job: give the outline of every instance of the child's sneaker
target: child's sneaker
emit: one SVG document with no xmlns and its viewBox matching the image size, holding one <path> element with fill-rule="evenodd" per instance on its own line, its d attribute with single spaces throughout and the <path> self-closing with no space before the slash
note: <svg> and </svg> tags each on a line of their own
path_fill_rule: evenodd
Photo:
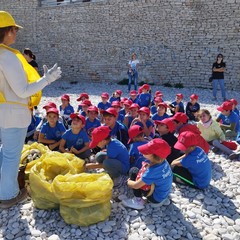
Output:
<svg viewBox="0 0 240 240">
<path fill-rule="evenodd" d="M 126 199 L 122 201 L 122 204 L 126 207 L 132 208 L 138 210 L 140 210 L 144 208 L 145 202 L 142 198 L 139 198 L 135 197 L 131 199 Z"/>
</svg>

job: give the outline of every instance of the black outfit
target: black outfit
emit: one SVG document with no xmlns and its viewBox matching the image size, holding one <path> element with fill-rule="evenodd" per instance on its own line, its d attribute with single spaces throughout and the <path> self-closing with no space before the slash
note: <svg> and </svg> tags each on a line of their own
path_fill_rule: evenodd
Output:
<svg viewBox="0 0 240 240">
<path fill-rule="evenodd" d="M 200 110 L 200 106 L 199 103 L 196 102 L 194 105 L 190 102 L 188 102 L 186 108 L 186 114 L 189 118 L 189 120 L 197 121 L 195 120 L 197 120 L 194 115 L 193 113 L 195 113 L 199 111 Z"/>
<path fill-rule="evenodd" d="M 224 72 L 212 72 L 212 75 L 213 79 L 224 79 Z M 212 69 L 215 68 L 226 68 L 226 64 L 223 62 L 219 63 L 215 62 L 216 63 L 213 63 Z"/>
<path fill-rule="evenodd" d="M 35 60 L 33 60 L 29 62 L 30 65 L 35 68 L 38 68 L 38 65 Z"/>
</svg>

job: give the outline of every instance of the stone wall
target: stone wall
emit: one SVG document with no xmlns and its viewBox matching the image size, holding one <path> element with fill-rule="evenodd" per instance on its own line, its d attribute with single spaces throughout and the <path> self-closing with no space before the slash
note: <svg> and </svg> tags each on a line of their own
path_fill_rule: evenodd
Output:
<svg viewBox="0 0 240 240">
<path fill-rule="evenodd" d="M 127 77 L 127 64 L 132 52 L 136 52 L 140 61 L 140 80 L 162 84 L 168 82 L 172 84 L 181 83 L 185 86 L 198 87 L 210 87 L 208 81 L 211 71 L 212 64 L 215 60 L 217 54 L 221 52 L 225 57 L 227 68 L 225 77 L 228 89 L 240 89 L 240 62 L 239 58 L 240 38 L 240 0 L 112 0 L 85 2 L 45 7 L 39 7 L 38 0 L 21 0 L 15 1 L 1 0 L 1 9 L 8 11 L 13 15 L 18 23 L 23 25 L 24 29 L 19 31 L 16 46 L 19 50 L 29 46 L 36 54 L 40 67 L 44 62 L 50 66 L 57 61 L 62 68 L 66 79 L 72 81 L 107 81 L 116 82 Z"/>
</svg>

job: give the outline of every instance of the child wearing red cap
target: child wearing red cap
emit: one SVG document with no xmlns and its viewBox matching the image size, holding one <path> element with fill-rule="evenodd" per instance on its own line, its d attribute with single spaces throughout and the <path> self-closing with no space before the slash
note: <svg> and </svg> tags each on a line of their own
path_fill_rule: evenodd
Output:
<svg viewBox="0 0 240 240">
<path fill-rule="evenodd" d="M 141 87 L 142 91 L 140 95 L 139 93 L 139 106 L 142 107 L 150 107 L 151 101 L 151 94 L 149 93 L 150 89 L 150 86 L 147 84 L 145 84 Z"/>
<path fill-rule="evenodd" d="M 51 108 L 47 110 L 47 114 L 46 119 L 47 117 L 47 122 L 42 125 L 38 138 L 38 142 L 48 146 L 50 150 L 53 150 L 57 151 L 59 147 L 62 135 L 64 134 L 66 130 L 64 126 L 59 120 L 59 113 L 57 109 L 55 108 Z"/>
<path fill-rule="evenodd" d="M 134 119 L 138 117 L 138 111 L 140 108 L 138 104 L 137 103 L 133 103 L 129 108 L 129 110 L 127 114 L 125 116 L 123 123 L 126 127 L 127 125 L 127 128 L 130 128 L 131 124 Z"/>
<path fill-rule="evenodd" d="M 154 121 L 156 125 L 156 132 L 158 132 L 160 138 L 161 138 L 167 142 L 171 148 L 171 152 L 167 157 L 166 159 L 170 165 L 171 163 L 171 162 L 182 155 L 184 155 L 178 149 L 174 148 L 174 144 L 175 145 L 177 141 L 177 137 L 174 134 L 175 130 L 175 126 L 173 120 L 169 118 L 166 118 L 160 121 L 158 120 Z"/>
<path fill-rule="evenodd" d="M 127 99 L 128 100 L 123 101 L 123 107 L 120 111 L 119 113 L 125 116 L 125 115 L 129 113 L 129 108 L 132 104 L 132 101 Z"/>
<path fill-rule="evenodd" d="M 186 115 L 188 116 L 189 120 L 196 121 L 198 120 L 197 115 L 198 117 L 198 113 L 200 109 L 200 106 L 198 102 L 198 95 L 194 94 L 193 93 L 190 97 L 190 101 L 187 103 L 186 110 Z"/>
<path fill-rule="evenodd" d="M 101 99 L 102 101 L 98 103 L 98 108 L 100 112 L 103 110 L 105 110 L 109 108 L 110 106 L 111 108 L 111 104 L 109 101 L 108 103 L 109 95 L 107 92 L 103 92 L 101 95 Z"/>
<path fill-rule="evenodd" d="M 239 102 L 235 99 L 231 99 L 228 101 L 232 102 L 232 108 L 233 112 L 235 112 L 239 117 L 239 111 L 237 107 L 238 103 Z"/>
<path fill-rule="evenodd" d="M 143 155 L 139 152 L 138 147 L 142 145 L 147 143 L 147 141 L 148 140 L 144 139 L 144 131 L 142 127 L 138 125 L 134 125 L 130 127 L 128 131 L 129 139 L 128 144 L 130 144 L 129 147 L 130 163 L 130 167 L 137 167 L 139 170 L 142 166 L 142 161 L 144 160 Z"/>
<path fill-rule="evenodd" d="M 64 153 L 66 152 L 75 154 L 78 158 L 84 159 L 89 158 L 91 154 L 91 152 L 89 148 L 89 139 L 87 134 L 84 128 L 86 122 L 85 118 L 81 115 L 76 113 L 71 113 L 70 117 L 72 120 L 71 129 L 68 130 L 64 133 L 60 142 L 59 150 Z"/>
<path fill-rule="evenodd" d="M 81 93 L 79 97 L 78 96 L 77 101 L 80 101 L 81 104 L 84 100 L 89 100 L 89 96 L 88 93 L 84 93 L 86 92 L 82 93 Z M 78 113 L 81 109 L 82 111 L 82 108 L 79 104 L 78 107 L 77 111 Z"/>
<path fill-rule="evenodd" d="M 77 112 L 81 113 L 80 114 L 86 118 L 87 117 L 87 113 L 88 107 L 90 107 L 92 104 L 90 100 L 86 99 L 82 101 L 78 106 Z"/>
<path fill-rule="evenodd" d="M 233 111 L 232 110 L 232 102 L 228 101 L 226 101 L 222 103 L 223 104 L 216 109 L 221 112 L 217 117 L 216 121 L 219 122 L 221 128 L 224 132 L 226 137 L 235 137 L 238 135 L 239 127 L 239 116 Z"/>
<path fill-rule="evenodd" d="M 97 118 L 98 114 L 98 108 L 95 106 L 89 106 L 87 110 L 87 116 L 86 120 L 85 129 L 90 139 L 91 137 L 91 132 L 97 127 L 101 126 L 100 120 Z"/>
<path fill-rule="evenodd" d="M 116 90 L 112 95 L 109 101 L 112 105 L 113 100 L 114 101 L 116 101 L 120 102 L 121 100 L 122 91 L 120 90 Z"/>
<path fill-rule="evenodd" d="M 153 104 L 150 109 L 152 115 L 155 115 L 153 114 L 157 113 L 157 109 L 158 105 L 162 102 L 162 99 L 159 97 L 155 97 L 153 101 Z"/>
<path fill-rule="evenodd" d="M 162 102 L 158 104 L 157 111 L 156 113 L 152 115 L 152 120 L 162 120 L 166 118 L 169 118 L 169 115 L 165 112 L 167 112 L 168 105 L 166 103 Z"/>
<path fill-rule="evenodd" d="M 111 105 L 111 107 L 115 109 L 116 110 L 118 114 L 117 119 L 118 122 L 123 123 L 124 119 L 124 115 L 120 113 L 121 107 L 121 105 L 119 101 L 113 101 Z"/>
<path fill-rule="evenodd" d="M 138 92 L 136 90 L 132 90 L 131 92 L 130 90 L 130 97 L 128 98 L 131 102 L 132 100 L 132 103 L 135 103 L 139 105 Z"/>
<path fill-rule="evenodd" d="M 194 188 L 204 189 L 209 186 L 211 179 L 211 164 L 209 159 L 206 153 L 199 147 L 197 147 L 197 139 L 195 134 L 189 131 L 185 131 L 179 135 L 178 140 L 174 147 L 184 152 L 185 154 L 171 163 L 173 174 L 174 175 L 173 179 L 175 182 L 185 184 Z"/>
<path fill-rule="evenodd" d="M 117 120 L 118 113 L 117 112 L 114 108 L 111 107 L 104 111 L 102 111 L 103 117 L 103 121 L 106 126 L 107 126 L 111 129 L 110 136 L 113 138 L 115 138 L 122 142 L 127 148 L 128 144 L 128 139 L 129 139 L 127 130 L 126 126 L 119 122 Z"/>
<path fill-rule="evenodd" d="M 226 140 L 225 135 L 223 131 L 215 120 L 213 120 L 211 115 L 209 111 L 206 109 L 201 109 L 199 113 L 199 121 L 197 124 L 198 127 L 201 132 L 202 137 L 211 145 L 213 146 L 212 151 L 216 153 L 219 151 L 221 151 L 228 155 L 228 156 L 230 160 L 237 159 L 239 158 L 239 154 L 238 154 L 234 152 L 226 146 L 223 144 L 226 144 Z"/>
<path fill-rule="evenodd" d="M 150 118 L 150 109 L 147 107 L 143 107 L 138 110 L 138 114 L 139 114 L 137 118 L 136 118 L 132 121 L 131 126 L 135 124 L 140 125 L 142 128 L 143 126 L 145 136 L 148 138 L 152 139 L 154 137 L 155 133 L 154 124 L 152 120 Z"/>
<path fill-rule="evenodd" d="M 184 105 L 182 101 L 183 99 L 183 94 L 179 93 L 177 95 L 176 93 L 176 97 L 175 101 L 174 101 L 170 104 L 169 105 L 170 110 L 173 115 L 178 112 L 183 112 L 184 114 Z"/>
<path fill-rule="evenodd" d="M 70 124 L 71 126 L 71 122 L 70 115 L 72 113 L 74 113 L 74 109 L 70 104 L 70 99 L 69 95 L 65 94 L 61 96 L 61 100 L 62 104 L 59 106 L 60 114 L 63 120 L 64 124 L 64 126 L 65 126 L 67 130 L 69 126 Z"/>
<path fill-rule="evenodd" d="M 130 169 L 129 173 L 130 177 L 128 180 L 128 187 L 133 188 L 134 198 L 132 199 L 128 199 L 121 201 L 124 206 L 139 210 L 144 208 L 145 202 L 142 197 L 143 196 L 147 197 L 147 201 L 153 203 L 152 206 L 158 206 L 162 205 L 170 193 L 172 185 L 172 172 L 170 167 L 168 163 L 165 159 L 170 154 L 171 150 L 169 145 L 163 139 L 156 138 L 145 144 L 138 147 L 139 152 L 147 159 L 151 162 L 147 166 L 143 166 L 147 169 L 140 178 L 137 178 L 137 173 L 135 168 Z M 152 191 L 148 191 L 142 190 L 147 185 L 151 185 Z"/>
<path fill-rule="evenodd" d="M 86 164 L 86 169 L 104 168 L 108 173 L 114 182 L 114 187 L 120 188 L 126 178 L 125 177 L 129 169 L 129 155 L 127 149 L 120 141 L 116 139 L 112 139 L 110 135 L 111 129 L 107 126 L 101 126 L 96 128 L 92 132 L 92 140 L 89 146 L 92 149 L 98 147 L 103 150 L 105 149 L 105 151 L 98 152 L 95 157 L 96 163 L 90 163 Z"/>
</svg>

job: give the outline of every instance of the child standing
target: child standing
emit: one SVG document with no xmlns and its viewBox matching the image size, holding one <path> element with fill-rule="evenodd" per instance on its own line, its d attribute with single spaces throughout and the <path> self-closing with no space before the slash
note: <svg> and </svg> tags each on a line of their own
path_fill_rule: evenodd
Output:
<svg viewBox="0 0 240 240">
<path fill-rule="evenodd" d="M 194 94 L 193 93 L 190 97 L 190 102 L 187 103 L 186 110 L 186 115 L 188 116 L 189 120 L 196 121 L 198 120 L 197 115 L 200 109 L 200 106 L 198 102 L 198 95 Z"/>
<path fill-rule="evenodd" d="M 197 140 L 195 134 L 189 131 L 187 131 L 180 134 L 177 142 L 174 146 L 175 148 L 181 150 L 186 154 L 178 159 L 174 160 L 171 164 L 174 177 L 173 180 L 178 183 L 182 183 L 195 188 L 203 189 L 209 186 L 211 179 L 211 165 L 210 161 L 208 157 L 201 148 L 197 147 Z"/>
<path fill-rule="evenodd" d="M 66 130 L 63 124 L 59 121 L 58 122 L 59 117 L 59 113 L 57 109 L 55 108 L 51 108 L 47 110 L 47 114 L 46 119 L 47 117 L 47 122 L 42 125 L 38 138 L 38 142 L 48 146 L 50 150 L 58 150 L 60 143 L 61 138 L 63 134 L 64 134 Z"/>
<path fill-rule="evenodd" d="M 107 126 L 101 126 L 94 129 L 92 133 L 92 140 L 89 146 L 92 149 L 98 146 L 101 150 L 106 148 L 106 151 L 102 151 L 97 153 L 95 157 L 96 163 L 90 163 L 86 164 L 86 169 L 104 168 L 108 173 L 113 180 L 114 184 L 114 187 L 120 187 L 125 179 L 125 175 L 126 175 L 129 169 L 129 155 L 127 149 L 121 142 L 116 139 L 111 139 L 110 134 L 111 129 Z"/>
<path fill-rule="evenodd" d="M 91 154 L 91 152 L 89 148 L 89 139 L 87 134 L 84 128 L 86 121 L 84 117 L 82 115 L 73 113 L 73 114 L 69 115 L 72 120 L 71 129 L 68 130 L 64 133 L 60 142 L 59 150 L 64 153 L 65 152 L 76 154 L 75 155 L 80 158 L 83 159 L 89 158 Z"/>
<path fill-rule="evenodd" d="M 171 190 L 172 184 L 172 172 L 170 167 L 168 163 L 165 159 L 169 155 L 171 150 L 169 145 L 163 140 L 158 138 L 153 140 L 137 148 L 142 153 L 144 157 L 150 161 L 150 162 L 147 166 L 145 165 L 146 170 L 143 174 L 138 180 L 137 176 L 138 172 L 136 172 L 136 168 L 130 169 L 129 173 L 130 177 L 128 180 L 128 186 L 133 189 L 134 195 L 134 199 L 128 199 L 121 201 L 124 206 L 139 210 L 144 208 L 145 201 L 141 198 L 143 196 L 147 197 L 148 202 L 153 203 L 153 206 L 159 206 L 164 203 L 165 199 L 169 196 Z M 141 190 L 147 185 L 151 185 L 155 187 L 152 194 L 149 197 L 149 191 Z"/>
</svg>

